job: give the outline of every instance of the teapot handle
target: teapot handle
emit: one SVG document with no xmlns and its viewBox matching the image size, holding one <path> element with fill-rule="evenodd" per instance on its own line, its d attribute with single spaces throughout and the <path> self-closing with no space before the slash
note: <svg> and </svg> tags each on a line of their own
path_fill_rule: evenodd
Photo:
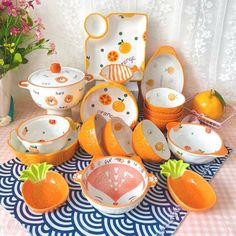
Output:
<svg viewBox="0 0 236 236">
<path fill-rule="evenodd" d="M 21 80 L 23 81 L 19 81 L 18 86 L 24 89 L 29 89 L 29 82 L 26 80 Z"/>
</svg>

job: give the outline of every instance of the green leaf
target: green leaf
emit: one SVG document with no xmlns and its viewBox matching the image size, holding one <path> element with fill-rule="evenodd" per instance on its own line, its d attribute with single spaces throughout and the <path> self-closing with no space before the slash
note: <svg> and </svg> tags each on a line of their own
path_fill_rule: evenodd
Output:
<svg viewBox="0 0 236 236">
<path fill-rule="evenodd" d="M 161 172 L 160 173 L 167 177 L 171 176 L 174 179 L 181 177 L 184 173 L 185 171 L 189 166 L 189 164 L 183 162 L 183 160 L 168 160 L 168 161 L 161 165 L 160 164 L 161 170 Z"/>
<path fill-rule="evenodd" d="M 0 65 L 4 65 L 4 60 L 2 59 L 0 59 Z"/>
<path fill-rule="evenodd" d="M 221 103 L 223 107 L 226 106 L 226 101 L 225 103 L 224 99 L 220 93 L 215 90 L 214 91 L 214 95 L 218 98 Z"/>
<path fill-rule="evenodd" d="M 33 26 L 33 22 L 32 18 L 28 15 L 27 16 L 27 23 L 29 26 Z"/>
<path fill-rule="evenodd" d="M 16 53 L 14 56 L 13 61 L 14 63 L 18 64 L 22 63 L 23 59 L 22 61 L 22 57 L 20 53 Z"/>
</svg>

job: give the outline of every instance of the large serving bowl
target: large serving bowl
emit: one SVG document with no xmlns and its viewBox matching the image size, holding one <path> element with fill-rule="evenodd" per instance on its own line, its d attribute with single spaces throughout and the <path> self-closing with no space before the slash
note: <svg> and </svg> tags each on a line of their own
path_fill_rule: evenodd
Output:
<svg viewBox="0 0 236 236">
<path fill-rule="evenodd" d="M 176 157 L 185 161 L 185 162 L 197 164 L 207 163 L 213 161 L 215 158 L 225 156 L 228 152 L 224 145 L 222 140 L 220 136 L 213 130 L 209 127 L 197 124 L 189 123 L 172 122 L 167 124 L 167 131 L 168 129 L 167 135 L 169 147 Z"/>
<path fill-rule="evenodd" d="M 152 111 L 163 113 L 176 113 L 180 112 L 183 107 L 184 102 L 185 104 L 185 98 L 183 94 L 179 93 L 179 92 L 169 88 L 157 88 L 149 90 L 146 94 L 145 103 L 148 109 Z"/>
<path fill-rule="evenodd" d="M 71 130 L 70 127 L 70 122 L 65 118 L 60 116 L 54 115 L 42 115 L 44 116 L 39 116 L 25 121 L 19 125 L 16 129 L 16 133 L 17 137 L 30 153 L 50 153 L 55 152 L 63 148 L 67 141 L 67 138 Z"/>
<path fill-rule="evenodd" d="M 84 195 L 91 204 L 100 211 L 111 214 L 119 214 L 127 212 L 136 207 L 142 200 L 145 196 L 149 188 L 155 186 L 157 182 L 156 176 L 147 172 L 142 163 L 141 159 L 138 157 L 127 158 L 125 157 L 107 156 L 102 158 L 93 158 L 89 166 L 83 170 L 76 173 L 73 178 L 75 182 L 80 184 Z"/>
<path fill-rule="evenodd" d="M 47 110 L 47 114 L 70 115 L 70 109 L 79 103 L 83 96 L 85 91 L 85 86 L 87 82 L 93 80 L 92 76 L 86 75 L 80 70 L 78 69 L 67 67 L 62 67 L 58 64 L 53 64 L 50 69 L 46 68 L 35 72 L 30 75 L 27 80 L 23 80 L 18 83 L 19 87 L 29 90 L 33 100 L 40 107 Z M 52 69 L 56 67 L 56 70 Z"/>
</svg>

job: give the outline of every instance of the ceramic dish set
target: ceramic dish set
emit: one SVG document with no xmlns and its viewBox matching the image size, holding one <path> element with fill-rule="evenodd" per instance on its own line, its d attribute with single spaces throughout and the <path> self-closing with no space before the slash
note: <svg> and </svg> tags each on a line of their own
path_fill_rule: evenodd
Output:
<svg viewBox="0 0 236 236">
<path fill-rule="evenodd" d="M 37 71 L 31 74 L 28 79 L 19 82 L 19 86 L 29 90 L 33 100 L 40 107 L 47 110 L 47 115 L 35 117 L 20 124 L 11 134 L 7 142 L 17 156 L 29 168 L 19 177 L 25 182 L 21 191 L 28 206 L 36 212 L 48 212 L 58 207 L 66 200 L 69 193 L 69 187 L 62 176 L 54 175 L 52 171 L 46 172 L 51 167 L 41 163 L 59 165 L 73 156 L 79 144 L 84 150 L 92 156 L 90 164 L 84 169 L 77 172 L 73 175 L 74 182 L 80 185 L 84 195 L 91 204 L 100 211 L 111 214 L 121 214 L 129 211 L 138 205 L 142 200 L 150 187 L 155 187 L 158 181 L 156 176 L 147 172 L 142 161 L 161 163 L 162 172 L 167 178 L 167 185 L 173 199 L 183 208 L 194 211 L 206 210 L 214 205 L 216 199 L 215 194 L 210 185 L 200 176 L 185 169 L 188 165 L 182 161 L 194 164 L 209 163 L 215 158 L 228 154 L 221 139 L 217 133 L 206 126 L 179 122 L 182 117 L 185 97 L 182 93 L 184 82 L 184 76 L 182 67 L 173 48 L 169 46 L 162 46 L 153 55 L 145 67 L 145 55 L 147 28 L 147 15 L 139 13 L 113 13 L 107 16 L 95 13 L 86 17 L 84 26 L 88 36 L 85 42 L 86 66 L 86 74 L 76 68 L 64 67 L 57 63 L 53 64 L 48 68 Z M 137 102 L 131 91 L 124 85 L 129 81 L 139 81 L 143 103 L 144 121 L 138 122 L 138 107 Z M 45 200 L 38 205 L 36 194 L 30 195 L 33 189 L 44 191 L 45 182 L 50 183 L 49 192 L 43 196 Z M 80 118 L 82 122 L 81 127 L 71 119 L 71 108 L 75 107 L 80 102 Z M 105 82 L 91 87 L 85 94 L 86 84 L 94 80 L 105 80 Z M 55 189 L 62 198 L 53 201 L 50 197 L 51 189 Z M 203 200 L 195 200 L 194 192 L 200 194 Z M 170 160 L 171 151 L 180 161 Z M 167 140 L 163 133 L 167 129 Z"/>
</svg>

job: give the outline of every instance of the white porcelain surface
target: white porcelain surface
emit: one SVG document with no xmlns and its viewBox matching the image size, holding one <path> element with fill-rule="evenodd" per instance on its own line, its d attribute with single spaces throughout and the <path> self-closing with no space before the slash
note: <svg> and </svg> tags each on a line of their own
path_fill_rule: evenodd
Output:
<svg viewBox="0 0 236 236">
<path fill-rule="evenodd" d="M 180 106 L 184 104 L 185 102 L 185 98 L 183 94 L 179 93 L 179 92 L 169 88 L 154 88 L 156 89 L 149 90 L 146 94 L 146 100 L 152 105 L 158 107 L 172 108 Z"/>
<path fill-rule="evenodd" d="M 147 65 L 144 72 L 144 77 L 142 81 L 142 90 L 144 90 L 147 92 L 152 89 L 162 87 L 170 88 L 175 90 L 181 93 L 183 89 L 184 83 L 184 76 L 182 67 L 176 57 L 170 54 L 162 54 L 153 58 Z"/>
<path fill-rule="evenodd" d="M 97 13 L 96 13 L 89 15 L 85 20 L 85 25 L 84 25 L 87 32 L 90 36 L 95 38 L 103 36 L 107 31 L 107 27 L 108 27 L 106 18 L 101 15 Z"/>
<path fill-rule="evenodd" d="M 67 138 L 70 132 L 70 125 L 69 121 L 65 118 L 59 116 L 49 115 L 42 116 L 36 117 L 26 121 L 19 125 L 16 129 L 17 136 L 24 146 L 28 150 L 32 153 L 49 153 L 54 152 L 59 150 L 66 144 Z"/>
<path fill-rule="evenodd" d="M 168 136 L 168 141 L 169 147 L 175 156 L 185 161 L 190 163 L 194 163 L 198 164 L 211 162 L 213 160 L 217 157 L 225 156 L 227 154 L 227 150 L 224 146 L 223 142 L 221 138 L 215 131 L 208 127 L 202 125 L 190 123 L 176 123 L 176 125 L 169 129 L 167 124 L 168 133 L 167 138 Z"/>
<path fill-rule="evenodd" d="M 103 83 L 105 84 L 100 84 L 95 87 L 85 95 L 81 105 L 80 114 L 82 121 L 86 120 L 92 115 L 96 113 L 103 115 L 106 120 L 108 120 L 112 117 L 119 117 L 123 119 L 129 126 L 133 126 L 136 122 L 138 117 L 138 109 L 136 101 L 134 97 L 130 91 L 126 87 L 119 85 L 108 83 Z"/>
<path fill-rule="evenodd" d="M 95 79 L 102 79 L 99 74 L 102 68 L 110 64 L 121 64 L 129 66 L 131 68 L 135 66 L 140 69 L 144 69 L 145 57 L 146 42 L 147 20 L 147 15 L 139 13 L 112 13 L 106 17 L 109 26 L 107 34 L 104 35 L 104 37 L 97 39 L 91 38 L 87 38 L 85 45 L 86 67 L 86 73 L 95 75 Z M 137 73 L 137 76 L 135 76 L 130 80 L 140 80 L 142 77 L 142 73 Z"/>
<path fill-rule="evenodd" d="M 32 154 L 29 151 L 22 143 L 17 137 L 16 131 L 14 130 L 11 134 L 9 139 L 9 143 L 15 150 L 24 154 Z M 72 130 L 69 134 L 68 136 L 65 145 L 60 149 L 62 150 L 66 148 L 72 144 L 73 143 L 74 143 L 77 138 L 78 134 L 78 131 L 76 130 Z M 35 154 L 37 154 L 36 152 Z"/>
</svg>

